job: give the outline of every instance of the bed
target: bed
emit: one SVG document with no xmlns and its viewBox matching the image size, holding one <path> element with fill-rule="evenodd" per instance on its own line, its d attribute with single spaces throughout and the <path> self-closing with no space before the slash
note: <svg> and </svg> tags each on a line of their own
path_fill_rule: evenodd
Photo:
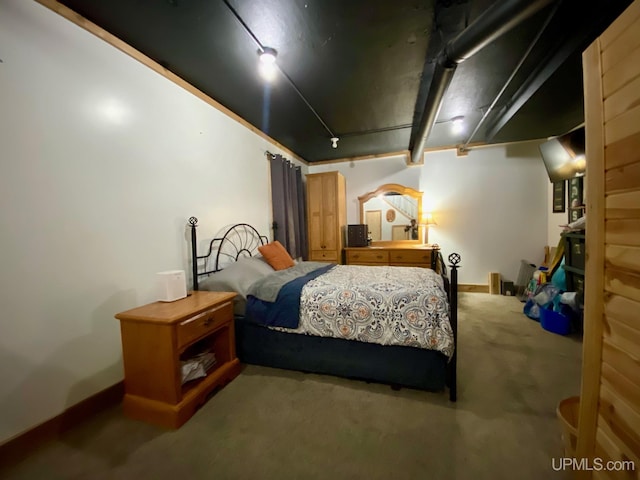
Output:
<svg viewBox="0 0 640 480">
<path fill-rule="evenodd" d="M 243 363 L 344 377 L 430 391 L 443 391 L 448 387 L 450 401 L 456 401 L 457 329 L 457 268 L 460 258 L 457 254 L 449 255 L 449 271 L 439 251 L 437 270 L 414 267 L 370 267 L 293 261 L 284 268 L 274 269 L 260 252 L 276 244 L 245 223 L 228 226 L 222 235 L 209 241 L 205 255 L 198 255 L 197 218 L 190 217 L 193 290 L 230 290 L 238 293 L 234 305 L 237 355 Z"/>
</svg>

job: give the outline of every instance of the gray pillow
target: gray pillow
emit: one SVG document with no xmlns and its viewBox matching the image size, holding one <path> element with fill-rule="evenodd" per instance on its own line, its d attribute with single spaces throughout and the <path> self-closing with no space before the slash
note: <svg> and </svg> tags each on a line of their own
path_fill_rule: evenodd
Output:
<svg viewBox="0 0 640 480">
<path fill-rule="evenodd" d="M 234 305 L 234 312 L 239 315 L 243 315 L 246 307 L 246 297 L 250 287 L 255 281 L 268 275 L 276 271 L 262 259 L 259 255 L 258 257 L 244 257 L 233 263 L 228 265 L 224 269 L 209 276 L 199 281 L 199 290 L 216 291 L 232 291 L 238 293 Z"/>
</svg>

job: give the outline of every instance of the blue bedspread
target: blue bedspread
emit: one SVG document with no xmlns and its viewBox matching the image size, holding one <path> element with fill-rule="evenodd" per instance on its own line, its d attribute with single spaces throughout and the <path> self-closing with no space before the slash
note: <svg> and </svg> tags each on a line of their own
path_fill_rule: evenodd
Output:
<svg viewBox="0 0 640 480">
<path fill-rule="evenodd" d="M 247 296 L 246 316 L 248 320 L 262 325 L 289 328 L 298 328 L 300 315 L 299 316 L 301 292 L 306 283 L 331 270 L 336 265 L 332 264 L 326 264 L 313 269 L 313 270 L 283 284 L 279 289 L 275 302 L 268 301 L 258 298 L 259 292 L 252 287 L 254 295 L 250 292 Z"/>
</svg>

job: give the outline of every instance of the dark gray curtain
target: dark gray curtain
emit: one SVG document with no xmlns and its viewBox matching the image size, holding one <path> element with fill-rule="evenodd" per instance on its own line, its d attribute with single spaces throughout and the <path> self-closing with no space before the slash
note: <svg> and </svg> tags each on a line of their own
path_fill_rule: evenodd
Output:
<svg viewBox="0 0 640 480">
<path fill-rule="evenodd" d="M 293 258 L 307 258 L 307 236 L 305 198 L 301 169 L 280 155 L 267 154 L 270 161 L 271 184 L 274 227 L 273 238 L 283 244 Z"/>
</svg>

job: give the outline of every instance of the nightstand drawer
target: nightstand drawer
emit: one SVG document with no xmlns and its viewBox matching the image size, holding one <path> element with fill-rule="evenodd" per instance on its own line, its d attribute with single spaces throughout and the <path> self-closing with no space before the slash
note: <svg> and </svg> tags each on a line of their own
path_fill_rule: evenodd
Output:
<svg viewBox="0 0 640 480">
<path fill-rule="evenodd" d="M 233 316 L 233 302 L 227 302 L 213 309 L 201 313 L 189 318 L 177 325 L 177 333 L 178 349 L 182 349 L 202 337 L 214 330 L 221 324 L 230 320 Z"/>
<path fill-rule="evenodd" d="M 376 263 L 387 264 L 389 258 L 388 251 L 371 249 L 369 250 L 364 249 L 360 250 L 347 250 L 347 263 L 351 264 Z"/>
<path fill-rule="evenodd" d="M 431 267 L 431 251 L 419 250 L 412 250 L 408 249 L 406 250 L 394 250 L 390 251 L 390 262 L 394 264 L 401 264 L 405 263 L 410 264 L 417 264 Z"/>
</svg>

